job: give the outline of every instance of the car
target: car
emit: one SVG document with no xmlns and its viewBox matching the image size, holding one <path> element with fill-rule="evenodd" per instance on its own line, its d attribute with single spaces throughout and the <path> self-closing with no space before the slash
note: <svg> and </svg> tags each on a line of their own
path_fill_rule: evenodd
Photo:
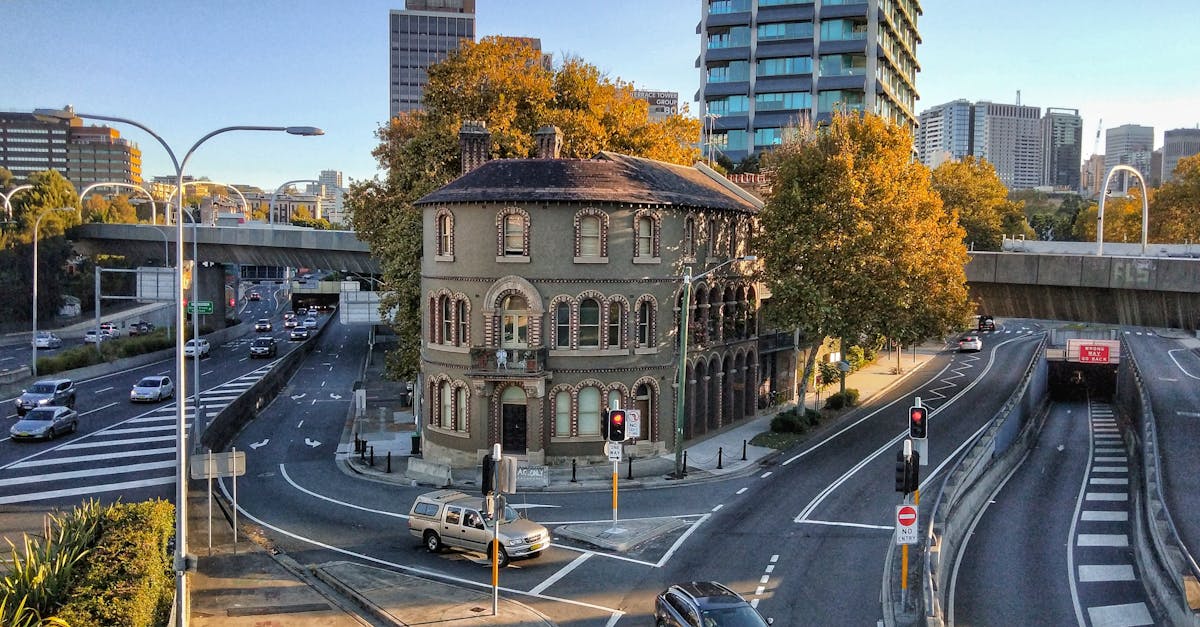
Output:
<svg viewBox="0 0 1200 627">
<path fill-rule="evenodd" d="M 211 351 L 211 345 L 207 339 L 200 338 L 188 340 L 184 348 L 184 353 L 186 357 L 197 357 L 202 358 L 208 356 Z"/>
<path fill-rule="evenodd" d="M 286 320 L 295 319 L 296 315 L 294 312 L 290 311 L 285 311 L 282 315 L 283 319 L 286 321 Z"/>
<path fill-rule="evenodd" d="M 272 331 L 273 328 L 270 320 L 266 318 L 262 318 L 257 320 L 255 324 L 255 331 L 259 332 L 268 331 Z"/>
<path fill-rule="evenodd" d="M 30 439 L 37 439 L 50 440 L 62 433 L 74 433 L 78 427 L 78 413 L 70 407 L 54 406 L 56 407 L 39 407 L 34 409 L 14 424 L 10 429 L 10 434 L 13 440 Z"/>
<path fill-rule="evenodd" d="M 496 532 L 492 517 L 485 507 L 485 500 L 480 496 L 471 496 L 457 490 L 444 489 L 417 496 L 410 511 L 408 522 L 410 534 L 420 539 L 427 550 L 436 553 L 448 546 L 486 553 Z M 496 565 L 504 567 L 515 557 L 535 557 L 550 546 L 550 534 L 544 526 L 518 515 L 514 508 L 505 506 L 499 530 L 500 549 Z"/>
<path fill-rule="evenodd" d="M 284 327 L 288 329 L 292 329 L 297 327 L 299 325 L 299 321 L 294 317 L 284 319 Z"/>
<path fill-rule="evenodd" d="M 154 331 L 156 327 L 152 323 L 145 321 L 138 321 L 129 326 L 129 332 L 130 336 L 146 335 Z"/>
<path fill-rule="evenodd" d="M 308 329 L 313 330 L 318 327 L 318 319 L 312 316 L 308 316 L 304 321 L 303 326 Z"/>
<path fill-rule="evenodd" d="M 74 407 L 76 399 L 76 389 L 71 379 L 63 378 L 59 379 L 47 379 L 37 381 L 21 394 L 15 401 L 16 409 L 19 416 L 23 416 L 27 412 L 38 407 L 49 406 L 59 406 Z"/>
<path fill-rule="evenodd" d="M 701 582 L 690 582 L 673 585 L 658 595 L 655 601 L 655 622 L 660 627 L 763 627 L 774 624 L 773 619 L 765 618 L 739 594 L 721 583 L 713 581 Z"/>
<path fill-rule="evenodd" d="M 34 341 L 35 348 L 40 349 L 55 349 L 60 348 L 63 344 L 62 338 L 51 332 L 39 331 Z"/>
<path fill-rule="evenodd" d="M 971 335 L 961 337 L 958 343 L 958 351 L 963 352 L 970 351 L 977 352 L 982 350 L 982 342 L 979 336 Z"/>
<path fill-rule="evenodd" d="M 100 326 L 100 330 L 108 334 L 111 338 L 115 338 L 120 337 L 120 331 L 116 324 L 111 322 L 107 323 L 102 323 Z"/>
<path fill-rule="evenodd" d="M 979 315 L 977 330 L 982 331 L 995 331 L 995 324 L 993 316 L 989 315 Z"/>
<path fill-rule="evenodd" d="M 144 401 L 149 402 L 159 402 L 165 399 L 174 397 L 175 387 L 170 377 L 157 375 L 144 377 L 133 386 L 130 393 L 130 402 Z"/>
<path fill-rule="evenodd" d="M 113 339 L 113 335 L 107 331 L 94 329 L 87 330 L 83 337 L 83 343 L 99 343 Z"/>
<path fill-rule="evenodd" d="M 251 343 L 249 350 L 250 357 L 272 357 L 276 355 L 277 349 L 276 340 L 272 337 L 259 337 L 254 339 Z"/>
<path fill-rule="evenodd" d="M 294 341 L 303 340 L 307 340 L 309 337 L 309 331 L 306 327 L 298 326 L 290 330 L 289 339 Z"/>
<path fill-rule="evenodd" d="M 302 316 L 307 314 L 308 312 L 306 308 L 304 307 L 300 307 L 295 310 L 295 314 Z"/>
</svg>

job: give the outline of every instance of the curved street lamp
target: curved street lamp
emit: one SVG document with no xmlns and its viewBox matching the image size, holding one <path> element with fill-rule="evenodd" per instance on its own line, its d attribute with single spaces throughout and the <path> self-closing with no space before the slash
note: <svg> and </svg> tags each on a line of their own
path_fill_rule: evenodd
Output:
<svg viewBox="0 0 1200 627">
<path fill-rule="evenodd" d="M 692 283 L 696 280 L 701 279 L 732 263 L 742 261 L 757 261 L 756 255 L 745 255 L 729 259 L 710 269 L 695 276 L 691 276 L 691 266 L 686 266 L 682 278 L 683 282 L 681 298 L 680 327 L 678 333 L 680 339 L 679 356 L 677 372 L 676 419 L 674 441 L 675 463 L 674 477 L 680 479 L 684 477 L 686 470 L 683 466 L 683 439 L 685 415 L 686 365 L 688 346 L 688 330 Z"/>
<path fill-rule="evenodd" d="M 297 179 L 284 182 L 273 192 L 269 208 L 268 224 L 274 224 L 276 198 L 283 189 L 288 186 L 295 183 L 315 183 L 320 184 L 319 180 L 307 179 Z"/>
<path fill-rule="evenodd" d="M 3 203 L 7 216 L 7 221 L 12 223 L 12 214 L 11 197 L 20 191 L 28 190 L 33 188 L 33 185 L 20 185 L 12 189 L 6 194 L 0 192 L 0 197 L 3 197 Z"/>
<path fill-rule="evenodd" d="M 191 185 L 217 185 L 222 186 L 230 190 L 240 198 L 244 212 L 249 212 L 249 208 L 247 200 L 240 190 L 231 184 L 214 181 L 207 180 L 203 181 L 188 181 L 183 183 L 184 187 Z M 176 187 L 168 196 L 168 203 L 178 190 Z M 199 215 L 193 216 L 193 222 L 199 222 Z"/>
<path fill-rule="evenodd" d="M 1144 257 L 1146 253 L 1148 234 L 1148 188 L 1141 172 L 1132 166 L 1121 164 L 1111 168 L 1105 178 L 1103 186 L 1100 191 L 1100 197 L 1097 220 L 1097 255 L 1103 255 L 1103 221 L 1105 201 L 1109 184 L 1116 173 L 1123 171 L 1132 174 L 1139 180 L 1142 190 L 1142 220 L 1141 253 Z"/>
<path fill-rule="evenodd" d="M 176 335 L 176 381 L 178 393 L 176 435 L 176 529 L 174 567 L 176 574 L 176 614 L 180 627 L 186 627 L 188 619 L 186 577 L 187 573 L 186 542 L 187 475 L 186 424 L 186 394 L 184 342 L 185 310 L 181 303 L 186 296 L 183 290 L 184 247 L 183 208 L 183 175 L 187 162 L 198 147 L 216 135 L 233 131 L 273 131 L 305 136 L 324 135 L 323 129 L 307 126 L 232 126 L 220 128 L 205 135 L 193 144 L 185 154 L 183 160 L 179 161 L 170 147 L 158 134 L 139 122 L 123 117 L 76 113 L 71 107 L 61 110 L 35 109 L 34 116 L 58 119 L 70 119 L 74 117 L 129 124 L 145 131 L 158 141 L 168 154 L 175 168 L 178 196 L 176 228 L 177 280 L 178 297 L 176 303 L 176 326 L 179 331 Z M 199 368 L 197 363 L 196 372 L 196 403 L 195 419 L 199 422 Z M 193 303 L 197 285 L 193 281 Z M 198 334 L 198 326 L 193 331 Z"/>
<path fill-rule="evenodd" d="M 148 191 L 141 187 L 136 185 L 120 182 L 99 182 L 87 185 L 79 195 L 80 202 L 83 202 L 87 193 L 96 188 L 103 187 L 112 187 L 132 189 L 139 191 L 144 194 L 150 200 L 152 209 L 152 224 L 157 224 L 157 214 L 156 205 L 153 197 Z"/>
<path fill-rule="evenodd" d="M 33 262 L 32 285 L 32 329 L 31 342 L 32 346 L 31 373 L 33 377 L 37 378 L 37 352 L 38 298 L 38 246 L 40 223 L 43 217 L 53 211 L 65 211 L 76 212 L 74 207 L 60 207 L 58 208 L 48 208 L 41 211 L 35 221 L 33 233 Z M 97 336 L 97 343 L 99 349 L 99 336 Z M 80 217 L 82 221 L 82 213 L 80 209 Z"/>
</svg>

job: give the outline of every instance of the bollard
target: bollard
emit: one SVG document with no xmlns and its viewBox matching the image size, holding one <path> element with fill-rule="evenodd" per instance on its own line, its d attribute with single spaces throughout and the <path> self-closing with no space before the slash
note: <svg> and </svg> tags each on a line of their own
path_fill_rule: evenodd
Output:
<svg viewBox="0 0 1200 627">
<path fill-rule="evenodd" d="M 576 459 L 572 458 L 572 475 L 570 481 L 572 483 L 577 483 L 576 472 Z"/>
<path fill-rule="evenodd" d="M 683 450 L 683 476 L 687 476 L 687 460 L 688 454 L 687 450 Z"/>
<path fill-rule="evenodd" d="M 723 469 L 723 447 L 718 447 L 718 460 L 717 469 Z"/>
<path fill-rule="evenodd" d="M 386 472 L 390 474 L 391 472 L 391 451 L 387 451 L 386 464 Z"/>
<path fill-rule="evenodd" d="M 363 442 L 364 446 L 360 446 L 359 452 L 360 456 L 360 462 L 366 463 L 365 462 L 365 451 L 366 453 L 365 445 L 365 441 Z"/>
<path fill-rule="evenodd" d="M 371 446 L 370 447 L 370 453 L 369 464 L 372 468 L 374 465 L 374 449 L 373 445 Z"/>
<path fill-rule="evenodd" d="M 747 459 L 747 440 L 743 439 L 743 444 L 742 461 L 746 461 Z"/>
<path fill-rule="evenodd" d="M 632 465 L 633 457 L 631 454 L 628 458 L 627 475 L 628 481 L 633 479 L 632 469 Z"/>
</svg>

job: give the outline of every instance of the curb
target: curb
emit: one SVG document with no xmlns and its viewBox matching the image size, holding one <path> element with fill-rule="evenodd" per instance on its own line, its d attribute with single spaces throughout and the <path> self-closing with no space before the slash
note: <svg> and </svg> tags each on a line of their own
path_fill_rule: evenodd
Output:
<svg viewBox="0 0 1200 627">
<path fill-rule="evenodd" d="M 370 600 L 357 591 L 344 584 L 341 580 L 325 571 L 326 566 L 332 564 L 343 564 L 359 566 L 346 561 L 336 561 L 309 567 L 309 573 L 318 580 L 346 598 L 375 619 L 386 624 L 404 627 L 404 623 Z"/>
</svg>

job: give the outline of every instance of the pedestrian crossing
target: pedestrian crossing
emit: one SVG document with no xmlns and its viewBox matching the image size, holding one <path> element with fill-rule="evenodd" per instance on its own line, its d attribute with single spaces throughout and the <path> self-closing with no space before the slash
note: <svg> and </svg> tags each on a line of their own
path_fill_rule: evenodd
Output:
<svg viewBox="0 0 1200 627">
<path fill-rule="evenodd" d="M 168 403 L 100 430 L 83 434 L 0 467 L 0 505 L 72 499 L 88 496 L 117 498 L 127 491 L 174 485 L 176 480 L 176 424 L 178 419 L 176 403 Z M 272 361 L 254 370 L 200 393 L 201 416 L 205 424 L 245 391 L 265 376 L 276 363 Z M 189 396 L 185 413 L 186 429 L 192 430 L 196 413 Z M 160 496 L 167 498 L 174 491 L 166 489 Z"/>
<path fill-rule="evenodd" d="M 1075 587 L 1079 592 L 1080 606 L 1085 609 L 1088 624 L 1094 627 L 1128 627 L 1154 624 L 1145 596 L 1145 591 L 1138 579 L 1130 542 L 1128 457 L 1110 404 L 1093 400 L 1088 403 L 1091 437 L 1091 458 L 1074 529 L 1073 547 Z"/>
</svg>

